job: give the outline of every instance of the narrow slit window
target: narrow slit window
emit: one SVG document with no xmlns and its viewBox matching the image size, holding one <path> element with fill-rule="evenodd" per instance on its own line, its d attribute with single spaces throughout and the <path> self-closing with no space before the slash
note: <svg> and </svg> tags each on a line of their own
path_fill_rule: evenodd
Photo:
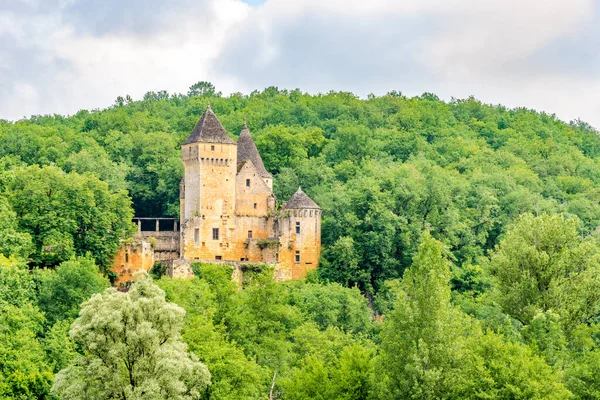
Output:
<svg viewBox="0 0 600 400">
<path fill-rule="evenodd" d="M 249 230 L 248 233 L 248 238 L 251 239 L 252 237 L 252 230 Z"/>
<path fill-rule="evenodd" d="M 197 245 L 199 243 L 200 237 L 200 232 L 199 228 L 195 228 L 194 231 L 194 241 Z"/>
<path fill-rule="evenodd" d="M 300 263 L 300 251 L 296 251 L 295 254 L 295 261 L 296 263 Z"/>
<path fill-rule="evenodd" d="M 219 228 L 213 228 L 212 231 L 213 240 L 219 240 Z"/>
<path fill-rule="evenodd" d="M 211 151 L 214 151 L 215 150 L 215 146 L 213 145 L 211 145 Z"/>
<path fill-rule="evenodd" d="M 254 209 L 257 209 L 257 203 L 254 203 L 253 205 Z"/>
<path fill-rule="evenodd" d="M 250 179 L 246 179 L 246 186 L 249 187 L 250 187 L 251 183 L 251 180 Z"/>
<path fill-rule="evenodd" d="M 298 220 L 296 223 L 296 234 L 300 234 L 301 230 L 300 226 L 300 222 Z"/>
<path fill-rule="evenodd" d="M 128 263 L 129 263 L 129 253 L 126 253 L 125 256 L 125 262 Z"/>
</svg>

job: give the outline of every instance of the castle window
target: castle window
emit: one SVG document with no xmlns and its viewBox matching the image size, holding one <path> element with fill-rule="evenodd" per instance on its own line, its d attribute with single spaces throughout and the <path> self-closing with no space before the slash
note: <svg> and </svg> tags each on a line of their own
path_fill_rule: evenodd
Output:
<svg viewBox="0 0 600 400">
<path fill-rule="evenodd" d="M 300 227 L 300 223 L 298 220 L 296 223 L 296 234 L 300 234 L 301 230 Z"/>
<path fill-rule="evenodd" d="M 194 241 L 197 245 L 199 242 L 200 236 L 200 232 L 199 228 L 195 228 L 194 231 Z"/>
<path fill-rule="evenodd" d="M 218 260 L 222 260 L 222 256 L 218 255 L 214 257 L 216 258 L 214 259 Z"/>
<path fill-rule="evenodd" d="M 219 228 L 213 228 L 212 231 L 213 240 L 219 240 Z"/>
<path fill-rule="evenodd" d="M 215 150 L 215 146 L 213 145 L 211 145 L 211 151 L 214 151 Z"/>
<path fill-rule="evenodd" d="M 250 179 L 246 179 L 246 186 L 249 187 L 250 187 L 251 180 Z"/>
<path fill-rule="evenodd" d="M 295 261 L 296 263 L 300 263 L 300 251 L 296 251 L 295 254 Z"/>
<path fill-rule="evenodd" d="M 250 229 L 248 232 L 248 238 L 251 239 L 252 237 L 252 232 Z"/>
<path fill-rule="evenodd" d="M 129 253 L 126 253 L 125 256 L 125 262 L 128 263 L 129 263 Z"/>
<path fill-rule="evenodd" d="M 257 209 L 257 203 L 254 203 L 253 205 L 254 209 Z"/>
</svg>

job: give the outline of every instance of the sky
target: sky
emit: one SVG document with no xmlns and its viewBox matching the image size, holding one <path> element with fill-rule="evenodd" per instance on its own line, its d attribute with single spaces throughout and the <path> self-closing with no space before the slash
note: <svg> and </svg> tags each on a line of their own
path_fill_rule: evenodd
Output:
<svg viewBox="0 0 600 400">
<path fill-rule="evenodd" d="M 0 119 L 16 120 L 38 114 L 73 114 L 82 109 L 104 108 L 113 104 L 117 96 L 129 95 L 138 100 L 148 91 L 166 90 L 171 93 L 186 93 L 189 86 L 198 81 L 210 81 L 225 95 L 236 92 L 248 93 L 271 86 L 309 92 L 350 91 L 364 98 L 370 93 L 381 95 L 396 89 L 409 97 L 432 91 L 444 100 L 473 96 L 486 103 L 529 108 L 553 114 L 566 121 L 579 118 L 600 129 L 600 0 L 202 0 L 0 0 Z"/>
</svg>

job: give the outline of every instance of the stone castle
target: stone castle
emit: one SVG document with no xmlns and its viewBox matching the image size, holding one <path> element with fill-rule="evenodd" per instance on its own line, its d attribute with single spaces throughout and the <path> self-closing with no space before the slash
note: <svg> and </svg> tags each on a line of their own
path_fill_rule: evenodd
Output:
<svg viewBox="0 0 600 400">
<path fill-rule="evenodd" d="M 142 222 L 147 225 L 150 219 L 136 218 L 139 229 L 133 242 L 125 244 L 115 259 L 113 271 L 119 276 L 118 282 L 128 281 L 135 271 L 142 269 L 148 271 L 157 260 L 168 264 L 169 276 L 191 276 L 191 262 L 197 261 L 232 264 L 238 271 L 246 264 L 270 264 L 274 266 L 276 278 L 280 280 L 298 279 L 306 276 L 307 272 L 318 266 L 321 247 L 321 208 L 300 189 L 279 210 L 272 188 L 274 179 L 265 168 L 259 153 L 245 122 L 237 143 L 231 139 L 209 106 L 182 146 L 182 158 L 185 173 L 180 185 L 180 220 L 154 219 L 152 230 L 143 229 Z M 167 222 L 167 230 L 161 228 Z"/>
</svg>

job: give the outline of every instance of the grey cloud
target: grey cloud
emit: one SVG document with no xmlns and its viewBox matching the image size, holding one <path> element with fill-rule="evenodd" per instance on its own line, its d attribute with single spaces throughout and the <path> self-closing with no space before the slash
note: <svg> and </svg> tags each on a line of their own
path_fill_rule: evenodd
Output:
<svg viewBox="0 0 600 400">
<path fill-rule="evenodd" d="M 318 15 L 304 15 L 290 23 L 274 24 L 270 35 L 266 35 L 260 30 L 258 22 L 241 26 L 234 36 L 224 45 L 224 50 L 212 68 L 219 73 L 236 79 L 247 87 L 258 88 L 274 85 L 289 88 L 299 87 L 312 92 L 336 89 L 351 90 L 361 95 L 395 89 L 418 90 L 417 82 L 433 79 L 428 70 L 414 60 L 413 56 L 424 43 L 425 38 L 436 33 L 436 18 L 431 16 L 420 16 L 389 19 L 385 18 L 372 21 L 361 19 L 346 20 L 322 17 Z"/>
<path fill-rule="evenodd" d="M 552 73 L 566 74 L 576 76 L 583 78 L 600 78 L 600 31 L 600 25 L 594 24 L 583 27 L 576 35 L 557 39 L 531 55 L 525 60 L 526 64 L 532 67 L 537 71 L 546 71 Z"/>
<path fill-rule="evenodd" d="M 204 23 L 211 18 L 213 12 L 208 0 L 177 0 L 173 1 L 155 0 L 105 0 L 101 1 L 93 0 L 77 0 L 62 10 L 62 15 L 65 23 L 70 24 L 79 32 L 99 36 L 110 33 L 125 34 L 133 34 L 141 36 L 148 36 L 173 27 L 182 17 L 184 11 L 186 19 L 193 14 L 199 23 Z"/>
<path fill-rule="evenodd" d="M 36 82 L 36 86 L 43 88 L 46 82 L 50 82 L 58 72 L 66 70 L 70 67 L 70 63 L 66 60 L 57 57 L 36 45 L 20 43 L 11 35 L 7 34 L 0 34 L 0 47 L 2 50 L 0 57 L 0 90 L 4 90 L 8 91 L 13 83 L 22 82 Z"/>
<path fill-rule="evenodd" d="M 361 95 L 398 90 L 412 96 L 429 90 L 446 99 L 474 95 L 486 101 L 514 106 L 528 106 L 556 113 L 565 119 L 580 116 L 598 126 L 597 93 L 587 88 L 600 86 L 600 52 L 600 14 L 592 16 L 575 29 L 568 25 L 577 23 L 577 12 L 559 29 L 547 29 L 556 19 L 537 19 L 524 14 L 512 22 L 510 9 L 498 15 L 492 14 L 479 15 L 481 10 L 471 10 L 469 1 L 448 15 L 448 8 L 434 2 L 414 12 L 396 9 L 379 1 L 379 11 L 363 15 L 352 12 L 340 12 L 315 0 L 307 1 L 270 0 L 264 5 L 252 10 L 242 23 L 248 10 L 242 3 L 227 4 L 219 0 L 181 0 L 170 2 L 158 0 L 0 0 L 0 17 L 15 22 L 13 37 L 7 25 L 0 36 L 0 118 L 16 118 L 28 113 L 77 111 L 76 107 L 102 107 L 122 93 L 138 94 L 161 87 L 171 91 L 185 91 L 181 77 L 210 80 L 222 91 L 248 91 L 274 85 L 314 92 L 345 90 Z M 532 33 L 535 37 L 517 52 L 512 46 Z M 165 55 L 174 62 L 153 62 L 151 57 Z M 216 46 L 209 50 L 197 41 L 207 39 Z M 223 16 L 237 24 L 227 32 Z M 555 0 L 553 6 L 557 11 L 562 6 Z M 537 43 L 552 40 L 539 49 Z M 134 65 L 138 55 L 142 61 L 139 66 Z M 221 37 L 226 33 L 225 43 L 221 47 Z M 107 62 L 102 55 L 112 55 Z"/>
<path fill-rule="evenodd" d="M 52 12 L 60 10 L 64 1 L 58 0 L 0 0 L 0 11 L 10 12 L 18 14 L 38 14 Z"/>
<path fill-rule="evenodd" d="M 210 0 L 176 0 L 170 1 L 158 0 L 15 0 L 0 0 L 0 12 L 9 12 L 24 18 L 33 15 L 55 15 L 59 17 L 63 25 L 73 27 L 78 33 L 99 36 L 107 34 L 132 34 L 140 36 L 148 36 L 173 27 L 182 19 L 184 12 L 187 19 L 191 14 L 196 17 L 198 23 L 205 23 L 214 16 Z"/>
</svg>

